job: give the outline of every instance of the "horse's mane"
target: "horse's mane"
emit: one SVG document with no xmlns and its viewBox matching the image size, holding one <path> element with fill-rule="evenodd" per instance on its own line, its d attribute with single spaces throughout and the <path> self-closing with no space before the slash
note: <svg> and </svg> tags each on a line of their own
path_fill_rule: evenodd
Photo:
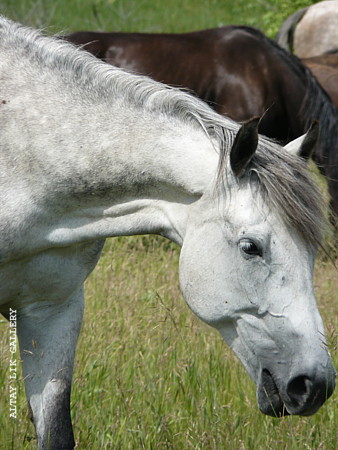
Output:
<svg viewBox="0 0 338 450">
<path fill-rule="evenodd" d="M 301 158 L 296 157 L 265 140 L 261 143 L 263 151 L 257 151 L 248 170 L 248 175 L 250 178 L 254 175 L 258 177 L 260 189 L 267 202 L 273 205 L 274 208 L 281 212 L 281 215 L 286 222 L 293 227 L 315 248 L 322 245 L 322 239 L 328 228 L 327 220 L 325 217 L 325 204 L 322 195 L 314 182 L 313 176 L 310 171 L 307 162 Z"/>
<path fill-rule="evenodd" d="M 158 83 L 147 77 L 131 74 L 100 61 L 95 57 L 65 41 L 52 37 L 45 36 L 39 32 L 25 27 L 0 16 L 0 47 L 17 53 L 17 58 L 31 59 L 40 65 L 40 70 L 50 70 L 55 74 L 59 73 L 63 81 L 70 85 L 83 86 L 87 95 L 97 100 L 109 102 L 118 99 L 139 109 L 169 116 L 188 123 L 197 128 L 202 128 L 209 137 L 218 143 L 220 154 L 219 173 L 217 179 L 221 182 L 232 144 L 239 127 L 235 122 L 216 113 L 203 102 L 181 90 Z M 284 221 L 296 229 L 306 241 L 315 247 L 321 244 L 323 231 L 326 221 L 323 212 L 323 200 L 307 169 L 305 162 L 289 154 L 271 140 L 261 136 L 259 147 L 243 179 L 253 183 L 253 178 L 258 181 L 259 188 L 266 200 L 281 216 Z"/>
</svg>

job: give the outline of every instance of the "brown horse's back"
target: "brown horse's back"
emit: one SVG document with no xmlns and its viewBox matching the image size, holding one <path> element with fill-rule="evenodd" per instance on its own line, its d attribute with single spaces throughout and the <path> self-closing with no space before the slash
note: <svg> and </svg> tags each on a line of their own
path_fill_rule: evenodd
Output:
<svg viewBox="0 0 338 450">
<path fill-rule="evenodd" d="M 311 71 L 317 79 L 321 85 L 328 94 L 333 102 L 338 108 L 338 49 L 315 57 L 302 59 L 302 61 Z"/>
<path fill-rule="evenodd" d="M 303 63 L 307 64 L 308 63 L 313 63 L 331 67 L 337 69 L 338 69 L 338 49 L 335 50 L 315 57 L 302 59 Z"/>
<path fill-rule="evenodd" d="M 111 33 L 77 32 L 65 37 L 72 42 L 83 45 L 85 49 L 111 64 L 140 74 L 147 75 L 158 81 L 177 87 L 187 88 L 212 106 L 216 111 L 237 121 L 244 121 L 255 115 L 264 116 L 260 124 L 260 132 L 274 138 L 284 141 L 293 139 L 303 132 L 297 122 L 289 120 L 287 110 L 298 110 L 304 96 L 304 83 L 294 76 L 287 62 L 279 57 L 269 41 L 259 32 L 250 28 L 229 26 L 220 28 L 181 34 Z M 297 81 L 290 84 L 285 82 L 291 77 Z"/>
<path fill-rule="evenodd" d="M 327 65 L 320 64 L 313 62 L 309 61 L 303 61 L 311 71 L 318 81 L 328 94 L 335 105 L 338 107 L 338 69 Z"/>
<path fill-rule="evenodd" d="M 89 52 L 115 66 L 140 74 L 149 76 L 156 80 L 170 85 L 189 89 L 208 102 L 213 104 L 216 99 L 214 90 L 215 80 L 215 71 L 219 58 L 214 56 L 214 45 L 217 38 L 217 30 L 210 30 L 203 32 L 180 34 L 116 33 L 102 33 L 79 31 L 64 37 L 74 43 L 82 45 Z"/>
</svg>

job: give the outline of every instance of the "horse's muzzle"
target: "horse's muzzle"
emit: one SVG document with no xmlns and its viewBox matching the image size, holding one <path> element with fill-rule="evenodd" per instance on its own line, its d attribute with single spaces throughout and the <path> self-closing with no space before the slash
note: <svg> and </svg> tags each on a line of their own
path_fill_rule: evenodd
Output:
<svg viewBox="0 0 338 450">
<path fill-rule="evenodd" d="M 285 384 L 279 376 L 273 376 L 269 370 L 265 369 L 262 370 L 258 385 L 257 394 L 258 404 L 261 411 L 265 414 L 276 417 L 281 417 L 287 415 L 296 415 L 309 416 L 315 413 L 332 394 L 335 388 L 335 381 L 336 373 L 331 361 L 326 370 L 321 372 L 308 370 L 291 377 Z"/>
</svg>

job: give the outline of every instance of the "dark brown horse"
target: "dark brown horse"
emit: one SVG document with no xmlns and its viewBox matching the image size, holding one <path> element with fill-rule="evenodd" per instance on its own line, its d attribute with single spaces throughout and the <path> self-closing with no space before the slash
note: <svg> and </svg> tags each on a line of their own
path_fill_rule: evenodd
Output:
<svg viewBox="0 0 338 450">
<path fill-rule="evenodd" d="M 139 74 L 144 74 L 170 85 L 188 88 L 222 114 L 226 115 L 237 121 L 244 121 L 255 115 L 262 116 L 259 129 L 260 133 L 279 140 L 285 143 L 305 133 L 313 119 L 319 119 L 322 129 L 320 142 L 314 158 L 328 179 L 333 209 L 338 214 L 338 117 L 336 108 L 308 69 L 294 56 L 283 50 L 273 41 L 264 36 L 260 31 L 249 27 L 230 26 L 182 34 L 111 33 L 80 31 L 63 37 L 76 44 L 81 45 L 88 51 L 107 62 Z"/>
</svg>

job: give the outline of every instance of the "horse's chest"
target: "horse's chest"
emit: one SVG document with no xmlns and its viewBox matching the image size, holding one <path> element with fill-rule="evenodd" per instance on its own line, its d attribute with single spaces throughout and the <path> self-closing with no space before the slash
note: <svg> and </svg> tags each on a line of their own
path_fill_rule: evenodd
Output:
<svg viewBox="0 0 338 450">
<path fill-rule="evenodd" d="M 9 306 L 19 308 L 35 301 L 59 303 L 64 301 L 76 290 L 81 286 L 98 261 L 102 247 L 102 241 L 93 243 L 66 248 L 52 249 L 24 259 L 12 262 L 0 268 L 0 306 L 0 311 L 5 313 Z"/>
</svg>

